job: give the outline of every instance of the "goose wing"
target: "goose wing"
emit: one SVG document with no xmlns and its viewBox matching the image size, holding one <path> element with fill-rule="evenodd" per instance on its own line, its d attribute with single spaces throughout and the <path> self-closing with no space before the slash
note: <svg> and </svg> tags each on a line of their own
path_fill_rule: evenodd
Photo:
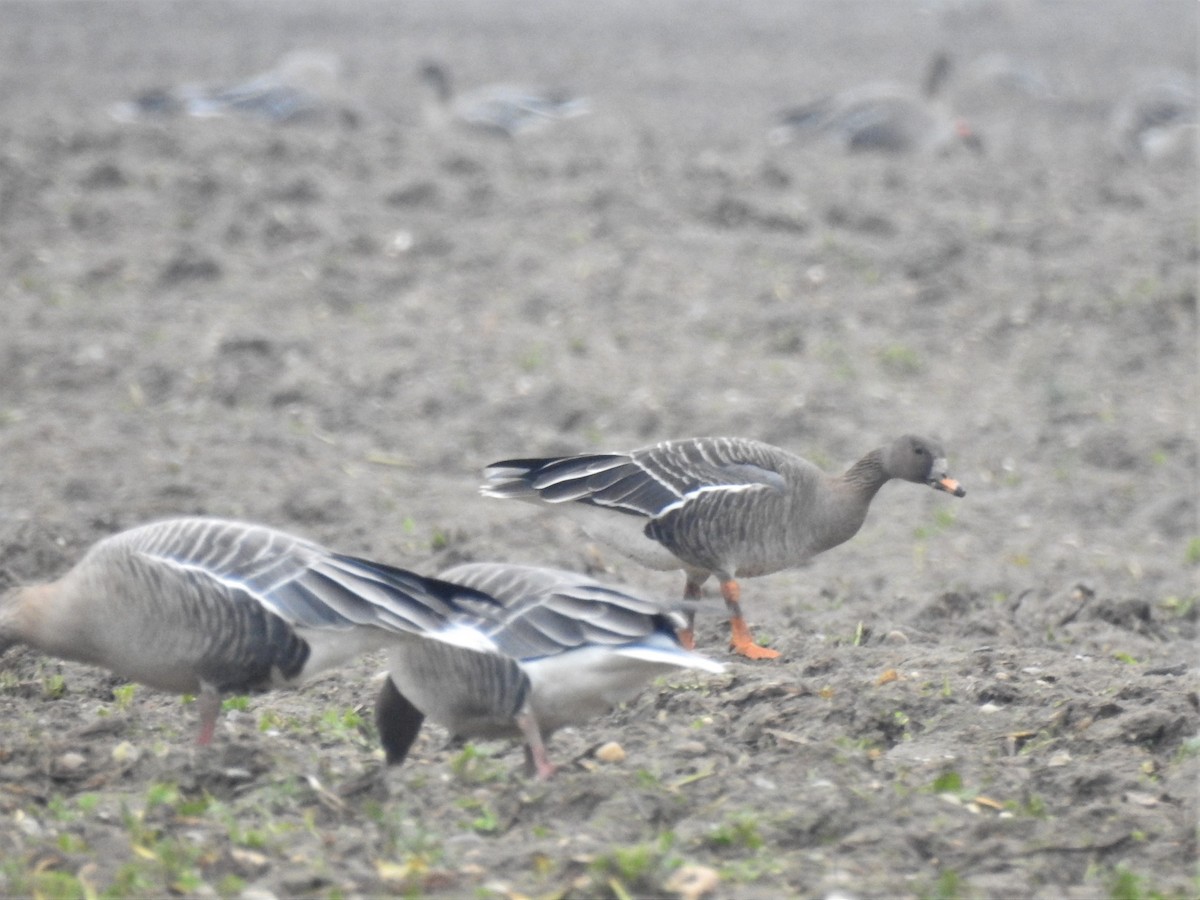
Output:
<svg viewBox="0 0 1200 900">
<path fill-rule="evenodd" d="M 504 654 L 521 660 L 551 656 L 585 646 L 617 647 L 643 640 L 661 632 L 671 635 L 684 624 L 683 616 L 661 605 L 582 576 L 544 568 L 490 563 L 471 563 L 443 572 L 441 578 L 475 589 L 500 602 L 501 606 L 480 606 L 473 599 L 462 603 L 466 613 L 455 618 L 460 623 L 470 622 Z"/>
<path fill-rule="evenodd" d="M 724 438 L 704 438 L 666 442 L 628 454 L 606 454 L 544 459 L 519 459 L 496 462 L 485 469 L 484 496 L 537 500 L 553 503 L 576 501 L 653 519 L 709 492 L 756 490 L 782 491 L 785 485 L 784 476 L 778 471 L 781 451 L 758 442 Z"/>
<path fill-rule="evenodd" d="M 365 625 L 393 631 L 422 633 L 441 627 L 455 610 L 460 597 L 486 607 L 488 597 L 397 568 L 330 551 L 309 541 L 263 526 L 213 519 L 168 519 L 117 536 L 123 550 L 133 558 L 160 568 L 163 572 L 188 580 L 207 592 L 246 595 L 292 626 L 338 630 Z"/>
</svg>

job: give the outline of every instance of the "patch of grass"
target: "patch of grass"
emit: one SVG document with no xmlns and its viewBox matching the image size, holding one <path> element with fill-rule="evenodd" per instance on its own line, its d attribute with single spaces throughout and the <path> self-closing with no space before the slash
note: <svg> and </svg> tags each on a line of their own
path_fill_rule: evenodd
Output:
<svg viewBox="0 0 1200 900">
<path fill-rule="evenodd" d="M 250 698 L 245 695 L 237 695 L 226 698 L 222 703 L 221 708 L 225 712 L 232 711 L 236 711 L 243 712 L 248 711 L 250 704 Z"/>
<path fill-rule="evenodd" d="M 457 780 L 465 782 L 479 784 L 503 780 L 505 776 L 503 767 L 493 761 L 487 756 L 481 752 L 472 743 L 467 743 L 460 752 L 451 761 L 451 770 Z"/>
<path fill-rule="evenodd" d="M 460 799 L 458 805 L 469 813 L 475 813 L 474 818 L 469 821 L 468 826 L 477 833 L 486 834 L 495 834 L 501 832 L 501 824 L 496 813 L 485 801 L 476 798 L 468 797 Z"/>
<path fill-rule="evenodd" d="M 928 891 L 920 896 L 929 900 L 956 900 L 971 896 L 964 880 L 954 869 L 943 869 L 939 874 L 937 880 Z"/>
<path fill-rule="evenodd" d="M 135 683 L 129 683 L 113 688 L 113 697 L 118 709 L 123 710 L 129 709 L 132 703 L 137 687 Z"/>
<path fill-rule="evenodd" d="M 1034 818 L 1043 819 L 1048 815 L 1047 807 L 1044 799 L 1037 794 L 1030 794 L 1023 802 L 1007 801 L 1004 805 L 1006 809 L 1015 814 Z"/>
<path fill-rule="evenodd" d="M 1166 895 L 1161 892 L 1146 885 L 1146 879 L 1121 864 L 1112 871 L 1107 884 L 1108 896 L 1113 900 L 1165 900 Z"/>
<path fill-rule="evenodd" d="M 440 835 L 435 831 L 427 829 L 420 815 L 414 815 L 403 805 L 371 803 L 364 804 L 363 811 L 365 816 L 377 824 L 380 838 L 380 855 L 385 858 L 418 861 L 428 867 L 436 866 L 443 859 L 443 849 Z M 314 823 L 313 833 L 319 835 Z"/>
<path fill-rule="evenodd" d="M 713 848 L 741 848 L 757 851 L 764 843 L 758 824 L 758 814 L 750 812 L 743 812 L 735 815 L 724 822 L 713 826 L 705 837 L 704 842 Z"/>
<path fill-rule="evenodd" d="M 911 348 L 904 345 L 895 344 L 884 348 L 878 354 L 879 361 L 884 370 L 890 374 L 898 376 L 912 376 L 920 373 L 924 367 L 918 353 Z"/>
<path fill-rule="evenodd" d="M 53 674 L 42 677 L 42 693 L 43 699 L 52 700 L 61 699 L 67 692 L 66 680 L 62 674 Z"/>
<path fill-rule="evenodd" d="M 1200 565 L 1200 537 L 1193 537 L 1188 542 L 1185 552 L 1185 562 L 1189 565 Z"/>
<path fill-rule="evenodd" d="M 952 793 L 956 794 L 962 792 L 963 788 L 963 781 L 961 776 L 957 771 L 949 770 L 939 775 L 931 784 L 931 790 L 936 793 Z"/>
<path fill-rule="evenodd" d="M 1113 658 L 1120 662 L 1131 665 L 1138 665 L 1140 661 L 1130 654 L 1123 651 L 1113 651 Z"/>
<path fill-rule="evenodd" d="M 659 891 L 662 882 L 669 873 L 681 865 L 683 860 L 671 852 L 675 842 L 674 832 L 665 831 L 655 841 L 616 847 L 594 859 L 590 866 L 596 889 L 602 884 L 618 898 L 639 896 L 647 892 Z M 599 894 L 599 890 L 587 892 L 588 897 Z"/>
<path fill-rule="evenodd" d="M 371 736 L 367 722 L 356 707 L 342 709 L 328 709 L 311 721 L 311 725 L 326 739 L 345 741 L 362 745 L 368 743 Z"/>
<path fill-rule="evenodd" d="M 1160 602 L 1159 606 L 1165 613 L 1185 619 L 1193 616 L 1195 612 L 1198 598 L 1194 596 L 1182 598 L 1173 595 L 1165 598 Z"/>
<path fill-rule="evenodd" d="M 1195 757 L 1200 756 L 1200 736 L 1192 736 L 1183 741 L 1175 754 L 1174 761 L 1178 762 Z"/>
<path fill-rule="evenodd" d="M 529 348 L 518 357 L 518 365 L 523 371 L 531 373 L 543 367 L 546 362 L 546 357 L 545 348 L 539 344 Z"/>
</svg>

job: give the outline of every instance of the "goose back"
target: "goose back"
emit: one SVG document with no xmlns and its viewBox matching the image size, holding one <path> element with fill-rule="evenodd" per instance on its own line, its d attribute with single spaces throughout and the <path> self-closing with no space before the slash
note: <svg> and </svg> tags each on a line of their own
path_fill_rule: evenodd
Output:
<svg viewBox="0 0 1200 900">
<path fill-rule="evenodd" d="M 362 652 L 442 626 L 455 608 L 456 597 L 465 593 L 476 603 L 484 602 L 473 593 L 387 566 L 329 551 L 314 543 L 267 527 L 215 519 L 185 518 L 149 524 L 101 540 L 58 582 L 24 589 L 9 604 L 21 612 L 17 638 L 59 657 L 105 666 L 120 675 L 166 691 L 195 692 L 206 684 L 220 690 L 247 690 L 291 682 Z"/>
<path fill-rule="evenodd" d="M 603 713 L 634 693 L 656 674 L 675 668 L 699 668 L 719 673 L 720 665 L 683 649 L 674 635 L 684 618 L 661 605 L 578 575 L 544 568 L 492 563 L 472 563 L 449 569 L 438 577 L 498 601 L 500 606 L 465 599 L 449 625 L 434 634 L 435 639 L 392 651 L 389 682 L 376 704 L 382 736 L 389 729 L 401 737 L 385 748 L 390 762 L 402 759 L 417 727 L 414 712 L 427 716 L 461 736 L 517 736 L 528 734 L 520 716 L 528 710 L 542 735 Z"/>
</svg>

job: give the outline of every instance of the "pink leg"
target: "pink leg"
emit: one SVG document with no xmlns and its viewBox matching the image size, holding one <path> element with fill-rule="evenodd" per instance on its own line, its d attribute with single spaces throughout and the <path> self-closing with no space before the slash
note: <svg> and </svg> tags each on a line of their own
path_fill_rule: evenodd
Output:
<svg viewBox="0 0 1200 900">
<path fill-rule="evenodd" d="M 527 743 L 526 749 L 527 757 L 533 764 L 538 777 L 545 781 L 549 779 L 557 772 L 557 767 L 549 761 L 544 742 L 538 725 L 531 711 L 527 708 L 516 715 L 516 722 L 526 739 Z"/>
<path fill-rule="evenodd" d="M 684 628 L 680 629 L 677 634 L 681 644 L 685 649 L 691 650 L 695 648 L 694 624 L 695 616 L 695 609 L 687 609 L 685 612 L 687 623 Z M 701 586 L 708 576 L 704 575 L 698 579 L 688 576 L 685 583 L 684 596 L 685 601 L 699 601 L 701 597 Z"/>
<path fill-rule="evenodd" d="M 203 746 L 209 745 L 213 739 L 216 721 L 221 710 L 221 697 L 218 691 L 210 685 L 202 684 L 201 691 L 197 699 L 197 704 L 200 714 L 201 727 L 197 740 L 197 744 Z"/>
</svg>

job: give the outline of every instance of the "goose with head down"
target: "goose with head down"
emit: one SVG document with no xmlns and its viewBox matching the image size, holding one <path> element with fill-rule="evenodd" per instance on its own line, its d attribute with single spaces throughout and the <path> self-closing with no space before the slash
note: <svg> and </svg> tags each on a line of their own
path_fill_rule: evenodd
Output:
<svg viewBox="0 0 1200 900">
<path fill-rule="evenodd" d="M 441 582 L 330 550 L 315 543 L 263 526 L 210 518 L 179 518 L 149 524 L 110 536 L 96 543 L 73 568 L 53 582 L 10 589 L 0 596 L 0 653 L 19 642 L 60 658 L 105 667 L 121 677 L 161 690 L 198 695 L 201 722 L 198 743 L 211 742 L 223 694 L 293 685 L 375 648 L 419 644 L 445 623 L 465 598 L 481 609 L 491 598 Z"/>
<path fill-rule="evenodd" d="M 376 720 L 389 764 L 402 763 L 427 716 L 459 737 L 516 737 L 525 739 L 527 765 L 548 779 L 555 771 L 544 742 L 560 727 L 583 723 L 633 696 L 652 678 L 675 669 L 695 669 L 719 674 L 723 666 L 683 647 L 675 634 L 685 618 L 658 604 L 586 577 L 553 569 L 495 563 L 473 563 L 455 567 L 439 575 L 442 580 L 496 600 L 501 605 L 464 599 L 437 641 L 395 648 L 391 655 L 388 677 L 376 702 Z"/>
<path fill-rule="evenodd" d="M 942 154 L 960 146 L 978 154 L 984 149 L 981 138 L 965 119 L 951 111 L 938 97 L 952 65 L 949 55 L 940 53 L 933 56 L 920 93 L 907 85 L 890 82 L 867 82 L 778 113 L 768 136 L 771 142 L 777 144 L 817 137 L 828 138 L 847 152 L 873 151 L 892 154 L 915 153 Z"/>
<path fill-rule="evenodd" d="M 888 480 L 898 479 L 926 485 L 961 498 L 966 492 L 947 472 L 946 456 L 939 442 L 907 434 L 886 446 L 870 451 L 842 475 L 828 475 L 812 463 L 776 446 L 741 438 L 700 438 L 669 441 L 629 452 L 503 460 L 485 468 L 484 496 L 548 503 L 576 519 L 586 531 L 652 569 L 682 569 L 686 575 L 684 598 L 695 601 L 709 575 L 717 576 L 729 615 L 733 650 L 752 659 L 775 658 L 779 653 L 756 644 L 741 612 L 739 578 L 769 574 L 797 566 L 854 536 L 862 525 L 873 497 Z M 685 646 L 694 645 L 691 621 L 680 634 Z"/>
<path fill-rule="evenodd" d="M 584 115 L 590 111 L 589 100 L 562 89 L 543 89 L 504 84 L 489 84 L 461 93 L 455 93 L 450 75 L 445 66 L 429 60 L 420 69 L 420 78 L 432 91 L 432 103 L 428 108 L 429 116 L 436 120 L 450 118 L 464 125 L 510 138 L 545 127 L 555 122 Z"/>
</svg>

